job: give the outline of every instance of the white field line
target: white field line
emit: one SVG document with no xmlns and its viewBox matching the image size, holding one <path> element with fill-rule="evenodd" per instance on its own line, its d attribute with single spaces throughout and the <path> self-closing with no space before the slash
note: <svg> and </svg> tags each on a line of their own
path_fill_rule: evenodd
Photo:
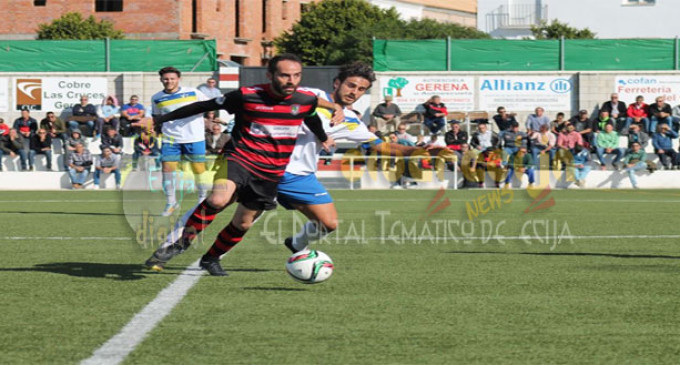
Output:
<svg viewBox="0 0 680 365">
<path fill-rule="evenodd" d="M 198 260 L 189 266 L 168 286 L 159 293 L 154 300 L 149 303 L 128 322 L 122 330 L 93 352 L 91 357 L 82 361 L 80 365 L 111 365 L 120 364 L 135 349 L 163 318 L 167 316 L 197 282 L 205 272 L 198 267 Z"/>
<path fill-rule="evenodd" d="M 0 200 L 0 203 L 67 203 L 71 204 L 84 203 L 112 203 L 124 201 L 125 202 L 158 202 L 162 199 L 150 200 L 136 200 L 118 199 L 116 200 L 80 200 L 76 201 L 70 200 Z M 569 199 L 565 200 L 559 200 L 559 204 L 563 204 L 572 202 L 585 203 L 591 202 L 598 203 L 606 202 L 615 203 L 680 203 L 680 200 L 670 200 L 666 199 L 662 200 L 640 199 Z M 366 199 L 352 199 L 340 198 L 333 200 L 337 202 L 429 202 L 431 198 L 406 198 L 402 199 L 398 198 Z M 476 199 L 454 199 L 448 197 L 449 201 L 458 202 L 471 202 Z M 530 202 L 534 199 L 513 199 L 512 202 Z"/>
<path fill-rule="evenodd" d="M 99 241 L 103 240 L 110 241 L 132 241 L 136 239 L 132 237 L 80 237 L 58 236 L 43 237 L 31 236 L 0 236 L 0 241 L 12 241 L 31 240 L 64 241 Z"/>
</svg>

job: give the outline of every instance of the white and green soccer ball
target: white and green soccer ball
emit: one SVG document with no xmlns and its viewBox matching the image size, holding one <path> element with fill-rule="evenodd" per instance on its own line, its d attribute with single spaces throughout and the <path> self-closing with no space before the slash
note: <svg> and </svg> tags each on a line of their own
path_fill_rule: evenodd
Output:
<svg viewBox="0 0 680 365">
<path fill-rule="evenodd" d="M 332 275 L 334 267 L 332 260 L 328 255 L 320 251 L 314 250 L 305 250 L 293 254 L 288 260 L 286 264 L 286 270 L 291 277 L 297 281 L 307 284 L 313 284 L 322 282 L 328 279 Z"/>
</svg>

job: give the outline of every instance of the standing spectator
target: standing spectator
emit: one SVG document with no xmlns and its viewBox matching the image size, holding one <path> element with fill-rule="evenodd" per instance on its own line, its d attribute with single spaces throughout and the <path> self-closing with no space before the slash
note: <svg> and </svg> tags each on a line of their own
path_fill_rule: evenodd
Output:
<svg viewBox="0 0 680 365">
<path fill-rule="evenodd" d="M 207 133 L 211 133 L 213 125 L 215 124 L 219 125 L 221 130 L 224 129 L 220 126 L 224 126 L 225 129 L 227 125 L 227 123 L 219 118 L 216 117 L 216 112 L 214 111 L 209 111 L 205 113 L 204 114 L 204 118 L 205 132 Z"/>
<path fill-rule="evenodd" d="M 619 100 L 619 95 L 616 93 L 612 93 L 610 96 L 610 100 L 603 103 L 600 109 L 602 111 L 607 111 L 609 116 L 611 117 L 615 125 L 615 129 L 625 135 L 629 131 L 626 125 L 627 115 L 627 111 L 626 104 Z"/>
<path fill-rule="evenodd" d="M 82 135 L 79 129 L 74 129 L 76 130 L 71 130 L 70 136 L 64 145 L 64 154 L 65 152 L 64 161 L 64 167 L 67 172 L 69 167 L 68 163 L 69 155 L 75 151 L 77 144 L 82 144 L 87 148 L 87 141 Z"/>
<path fill-rule="evenodd" d="M 3 169 L 2 164 L 2 158 L 4 155 L 8 155 L 13 158 L 20 154 L 22 148 L 22 144 L 19 140 L 17 131 L 13 128 L 8 130 L 7 134 L 0 135 L 0 172 Z"/>
<path fill-rule="evenodd" d="M 88 126 L 94 135 L 95 139 L 99 139 L 99 132 L 102 128 L 100 126 L 102 122 L 97 113 L 97 109 L 93 104 L 89 103 L 89 99 L 87 95 L 81 95 L 79 104 L 75 104 L 72 108 L 72 115 L 69 119 L 69 129 L 79 129 L 79 125 L 84 124 Z"/>
<path fill-rule="evenodd" d="M 548 130 L 548 127 L 543 125 L 538 132 L 532 133 L 530 137 L 532 157 L 537 168 L 542 168 L 540 156 L 549 155 L 549 169 L 553 168 L 555 153 L 556 138 L 554 134 Z"/>
<path fill-rule="evenodd" d="M 505 130 L 510 129 L 513 123 L 517 123 L 517 120 L 515 118 L 516 114 L 507 112 L 505 107 L 499 106 L 497 109 L 497 114 L 492 117 L 500 131 L 501 132 Z"/>
<path fill-rule="evenodd" d="M 624 170 L 628 175 L 631 183 L 634 189 L 638 189 L 637 180 L 635 174 L 636 171 L 643 170 L 647 168 L 646 159 L 646 152 L 642 150 L 640 144 L 636 142 L 633 142 L 630 150 L 628 150 L 624 158 L 624 164 L 625 168 Z"/>
<path fill-rule="evenodd" d="M 46 167 L 47 171 L 52 171 L 52 141 L 51 137 L 46 130 L 41 128 L 37 132 L 37 133 L 31 136 L 30 145 L 29 157 L 28 158 L 31 169 L 33 169 L 35 156 L 36 154 L 40 154 L 45 155 L 46 161 Z"/>
<path fill-rule="evenodd" d="M 213 124 L 211 133 L 206 133 L 205 137 L 206 145 L 206 155 L 218 155 L 221 153 L 222 149 L 230 139 L 230 136 L 221 132 L 221 127 L 217 124 Z"/>
<path fill-rule="evenodd" d="M 83 186 L 89 174 L 93 162 L 91 154 L 84 146 L 82 143 L 77 143 L 73 152 L 69 154 L 68 161 L 68 170 L 73 189 L 82 189 Z"/>
<path fill-rule="evenodd" d="M 9 135 L 9 132 L 11 128 L 5 123 L 3 118 L 0 118 L 0 136 L 5 136 Z"/>
<path fill-rule="evenodd" d="M 444 138 L 446 146 L 450 149 L 454 151 L 460 151 L 463 144 L 467 144 L 468 140 L 467 132 L 461 130 L 460 126 L 460 122 L 456 121 L 451 121 L 451 130 L 446 132 Z"/>
<path fill-rule="evenodd" d="M 606 125 L 610 124 L 614 126 L 614 122 L 610 117 L 607 111 L 601 110 L 599 113 L 598 118 L 593 121 L 592 126 L 593 132 L 597 133 L 605 130 Z"/>
<path fill-rule="evenodd" d="M 18 152 L 19 152 L 21 167 L 22 171 L 32 171 L 33 169 L 32 161 L 28 159 L 30 152 L 30 146 L 32 133 L 29 126 L 20 126 L 17 135 L 17 141 L 20 143 L 21 147 Z"/>
<path fill-rule="evenodd" d="M 437 134 L 445 126 L 446 122 L 446 117 L 448 113 L 445 105 L 441 103 L 441 99 L 439 95 L 434 95 L 424 104 L 425 110 L 425 118 L 424 123 L 430 130 L 431 134 Z"/>
<path fill-rule="evenodd" d="M 142 120 L 145 116 L 145 107 L 139 103 L 139 97 L 136 95 L 131 95 L 129 103 L 122 105 L 120 113 L 121 132 L 123 136 L 130 136 L 134 133 L 138 133 L 142 125 Z"/>
<path fill-rule="evenodd" d="M 496 148 L 498 145 L 498 137 L 495 133 L 488 129 L 487 123 L 477 124 L 477 132 L 473 133 L 470 143 L 471 146 L 479 151 L 484 151 Z"/>
<path fill-rule="evenodd" d="M 622 156 L 622 152 L 620 148 L 618 148 L 619 142 L 619 135 L 614 129 L 613 124 L 609 123 L 605 125 L 605 131 L 598 134 L 596 142 L 596 153 L 601 166 L 601 170 L 606 170 L 606 165 L 604 158 L 604 154 L 613 154 L 612 166 L 616 171 L 620 168 L 618 164 Z"/>
<path fill-rule="evenodd" d="M 101 119 L 101 123 L 99 123 L 98 134 L 102 135 L 106 126 L 114 129 L 119 132 L 120 121 L 118 118 L 118 114 L 120 113 L 120 109 L 117 98 L 111 95 L 107 96 L 100 108 L 98 114 Z"/>
<path fill-rule="evenodd" d="M 118 134 L 117 129 L 111 128 L 107 128 L 105 133 L 102 137 L 100 148 L 103 152 L 104 147 L 110 148 L 112 153 L 119 155 L 122 153 L 123 147 L 123 140 L 122 135 Z"/>
<path fill-rule="evenodd" d="M 549 118 L 544 115 L 544 109 L 541 107 L 537 107 L 534 114 L 530 114 L 527 118 L 526 123 L 526 127 L 527 133 L 531 133 L 539 130 L 541 125 L 545 125 L 549 127 L 551 122 Z"/>
<path fill-rule="evenodd" d="M 587 142 L 587 147 L 594 145 L 594 131 L 592 126 L 593 122 L 589 119 L 588 115 L 588 111 L 584 109 L 579 111 L 578 115 L 575 116 L 570 119 L 570 123 L 574 128 L 574 130 L 580 134 L 584 142 Z"/>
<path fill-rule="evenodd" d="M 506 130 L 498 134 L 498 138 L 504 154 L 503 162 L 507 162 L 509 158 L 517 153 L 521 147 L 527 148 L 528 144 L 528 138 L 526 132 L 519 132 L 519 123 L 514 123 L 509 130 Z"/>
<path fill-rule="evenodd" d="M 673 151 L 672 139 L 678 138 L 678 133 L 672 131 L 668 125 L 663 124 L 658 126 L 657 132 L 652 135 L 652 143 L 656 153 L 658 156 L 662 165 L 668 170 L 669 170 L 680 165 L 680 161 L 678 161 L 678 155 L 674 149 Z"/>
<path fill-rule="evenodd" d="M 36 120 L 30 116 L 30 111 L 27 109 L 23 109 L 21 112 L 21 117 L 17 118 L 14 122 L 13 128 L 20 134 L 22 128 L 28 128 L 29 133 L 32 134 L 38 129 L 38 124 Z"/>
<path fill-rule="evenodd" d="M 671 118 L 672 111 L 671 106 L 667 103 L 665 103 L 665 96 L 659 96 L 655 99 L 656 103 L 649 105 L 650 126 L 650 130 L 656 130 L 657 124 L 665 124 L 672 127 L 672 116 Z"/>
<path fill-rule="evenodd" d="M 396 134 L 398 139 L 409 141 L 409 142 L 414 143 L 416 142 L 416 137 L 408 133 L 407 132 L 407 124 L 403 122 L 401 122 L 397 127 L 397 129 Z"/>
<path fill-rule="evenodd" d="M 57 138 L 61 139 L 63 143 L 68 139 L 69 135 L 65 122 L 59 118 L 52 111 L 46 112 L 46 117 L 40 121 L 40 128 L 45 129 L 48 133 L 52 139 Z"/>
<path fill-rule="evenodd" d="M 534 162 L 531 155 L 527 153 L 527 149 L 526 146 L 521 146 L 514 155 L 512 155 L 507 168 L 508 168 L 507 175 L 505 181 L 505 188 L 510 188 L 510 182 L 516 170 L 521 174 L 527 174 L 529 182 L 529 187 L 532 187 L 534 183 Z M 545 126 L 546 129 L 549 126 Z"/>
<path fill-rule="evenodd" d="M 120 156 L 113 153 L 110 147 L 103 147 L 101 155 L 97 160 L 93 176 L 94 188 L 96 190 L 100 189 L 100 178 L 102 174 L 113 173 L 117 190 L 120 190 L 121 186 L 120 160 Z"/>
<path fill-rule="evenodd" d="M 647 146 L 650 138 L 648 134 L 640 130 L 640 125 L 634 124 L 630 126 L 628 133 L 628 148 L 631 148 L 632 143 L 639 143 L 642 149 L 645 149 Z"/>
<path fill-rule="evenodd" d="M 383 133 L 387 133 L 396 129 L 398 124 L 400 123 L 400 117 L 402 113 L 398 105 L 393 103 L 393 97 L 390 95 L 385 95 L 383 103 L 377 105 L 372 114 L 374 117 L 379 131 Z"/>
<path fill-rule="evenodd" d="M 628 128 L 631 124 L 635 124 L 645 127 L 645 132 L 653 134 L 654 130 L 650 130 L 648 109 L 648 105 L 644 103 L 644 97 L 640 95 L 636 97 L 636 101 L 628 106 L 626 124 L 624 129 Z"/>
<path fill-rule="evenodd" d="M 221 90 L 217 87 L 217 83 L 216 79 L 212 78 L 207 79 L 206 84 L 199 87 L 198 86 L 198 90 L 202 92 L 208 99 L 212 99 L 217 98 L 222 96 Z"/>
<path fill-rule="evenodd" d="M 572 163 L 570 166 L 570 171 L 572 171 L 576 185 L 582 188 L 584 188 L 586 184 L 586 178 L 591 169 L 591 167 L 587 164 L 590 160 L 590 151 L 579 144 L 574 146 L 573 152 L 574 151 Z"/>
<path fill-rule="evenodd" d="M 155 163 L 157 168 L 160 168 L 160 144 L 158 140 L 154 135 L 154 132 L 142 131 L 140 135 L 135 138 L 134 143 L 134 150 L 132 158 L 133 169 L 136 169 L 137 167 L 139 157 L 146 156 L 155 157 Z"/>
<path fill-rule="evenodd" d="M 562 112 L 558 112 L 556 115 L 556 119 L 551 122 L 550 131 L 556 135 L 558 135 L 566 126 L 568 122 L 569 121 L 565 119 L 565 114 Z"/>
<path fill-rule="evenodd" d="M 562 162 L 562 168 L 571 165 L 575 151 L 575 147 L 579 145 L 583 146 L 583 139 L 581 134 L 576 131 L 573 125 L 569 124 L 557 138 L 557 149 L 556 153 L 558 161 Z"/>
</svg>

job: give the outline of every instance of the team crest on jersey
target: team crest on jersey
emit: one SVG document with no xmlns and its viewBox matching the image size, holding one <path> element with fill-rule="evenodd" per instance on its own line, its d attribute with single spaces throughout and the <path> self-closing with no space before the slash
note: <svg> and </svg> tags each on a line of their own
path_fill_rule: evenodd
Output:
<svg viewBox="0 0 680 365">
<path fill-rule="evenodd" d="M 301 105 L 297 104 L 293 104 L 292 106 L 291 104 L 291 112 L 294 116 L 295 115 L 299 114 Z"/>
</svg>

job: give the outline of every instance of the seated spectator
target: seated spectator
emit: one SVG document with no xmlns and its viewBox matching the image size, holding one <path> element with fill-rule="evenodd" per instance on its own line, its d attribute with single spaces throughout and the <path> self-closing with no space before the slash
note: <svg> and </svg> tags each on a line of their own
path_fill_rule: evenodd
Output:
<svg viewBox="0 0 680 365">
<path fill-rule="evenodd" d="M 594 143 L 594 137 L 593 122 L 589 119 L 588 110 L 580 110 L 578 114 L 570 119 L 569 123 L 573 126 L 575 131 L 581 135 L 583 142 L 585 142 L 585 147 L 590 148 Z"/>
<path fill-rule="evenodd" d="M 406 132 L 407 130 L 407 124 L 403 122 L 397 126 L 396 136 L 397 134 L 398 139 L 402 139 L 410 142 L 414 144 L 416 141 L 416 137 Z"/>
<path fill-rule="evenodd" d="M 514 176 L 515 170 L 521 174 L 527 174 L 529 181 L 529 187 L 532 187 L 534 183 L 534 161 L 531 155 L 527 153 L 527 149 L 526 146 L 521 146 L 516 153 L 512 155 L 509 162 L 507 166 L 507 175 L 505 181 L 505 188 L 509 188 L 512 177 Z M 546 128 L 549 126 L 543 126 L 542 124 L 541 128 Z"/>
<path fill-rule="evenodd" d="M 497 114 L 493 116 L 493 120 L 494 120 L 498 127 L 500 132 L 505 130 L 510 129 L 513 123 L 517 123 L 517 120 L 515 118 L 516 114 L 507 112 L 505 107 L 501 106 L 497 108 Z"/>
<path fill-rule="evenodd" d="M 29 132 L 31 134 L 36 132 L 38 128 L 38 124 L 36 120 L 30 116 L 30 111 L 27 109 L 22 109 L 21 112 L 21 117 L 17 118 L 14 122 L 13 128 L 19 133 L 21 133 L 22 127 L 25 131 L 27 127 Z"/>
<path fill-rule="evenodd" d="M 30 148 L 28 160 L 32 170 L 33 170 L 35 155 L 40 154 L 45 155 L 46 159 L 46 167 L 47 171 L 52 171 L 52 141 L 51 137 L 46 130 L 41 128 L 38 132 L 31 137 L 30 144 Z"/>
<path fill-rule="evenodd" d="M 446 117 L 448 113 L 445 105 L 441 103 L 441 99 L 439 95 L 434 95 L 424 104 L 425 108 L 425 112 L 424 123 L 430 130 L 430 134 L 437 134 L 440 130 L 444 128 L 446 124 Z"/>
<path fill-rule="evenodd" d="M 615 130 L 624 134 L 628 133 L 628 129 L 626 125 L 627 115 L 627 111 L 626 104 L 619 100 L 619 95 L 616 93 L 612 93 L 610 96 L 610 100 L 603 103 L 599 111 L 606 111 L 610 117 L 615 126 Z"/>
<path fill-rule="evenodd" d="M 226 122 L 217 117 L 216 116 L 216 112 L 214 111 L 209 111 L 205 113 L 204 114 L 204 119 L 205 133 L 211 133 L 213 125 L 215 124 L 219 125 L 221 130 L 225 128 L 226 128 L 227 124 Z"/>
<path fill-rule="evenodd" d="M 139 99 L 137 95 L 132 95 L 129 103 L 123 105 L 120 112 L 121 116 L 120 120 L 121 126 L 121 132 L 123 136 L 129 136 L 140 133 L 142 125 L 142 120 L 145 116 L 145 107 L 139 103 Z"/>
<path fill-rule="evenodd" d="M 498 137 L 495 133 L 488 129 L 488 125 L 484 123 L 477 125 L 477 132 L 473 133 L 470 143 L 471 147 L 480 151 L 484 151 L 494 149 L 498 146 L 499 141 Z"/>
<path fill-rule="evenodd" d="M 586 187 L 586 178 L 591 169 L 591 167 L 587 164 L 590 160 L 590 151 L 579 144 L 575 145 L 573 150 L 574 152 L 572 162 L 569 170 L 573 174 L 576 185 L 582 188 Z"/>
<path fill-rule="evenodd" d="M 84 146 L 82 143 L 77 143 L 73 152 L 69 154 L 68 161 L 68 170 L 73 189 L 82 189 L 85 182 L 89 174 L 93 162 L 91 154 Z"/>
<path fill-rule="evenodd" d="M 670 129 L 668 125 L 662 124 L 658 126 L 657 132 L 652 135 L 652 142 L 655 152 L 658 156 L 662 165 L 668 170 L 669 170 L 680 165 L 680 161 L 678 161 L 678 155 L 674 149 L 673 151 L 672 139 L 678 138 L 678 133 Z"/>
<path fill-rule="evenodd" d="M 462 188 L 473 186 L 483 187 L 485 178 L 485 170 L 482 168 L 477 168 L 477 161 L 480 155 L 479 151 L 474 149 L 470 149 L 468 143 L 462 143 L 459 151 L 461 155 L 459 159 L 459 166 L 463 175 L 463 183 Z"/>
<path fill-rule="evenodd" d="M 69 119 L 69 129 L 79 129 L 79 125 L 87 125 L 94 135 L 95 139 L 99 139 L 99 130 L 101 130 L 100 124 L 103 122 L 97 113 L 97 109 L 93 104 L 89 103 L 89 97 L 83 94 L 80 98 L 80 104 L 75 104 L 72 108 L 72 115 Z"/>
<path fill-rule="evenodd" d="M 5 122 L 3 118 L 0 118 L 0 136 L 5 136 L 9 135 L 9 132 L 11 128 Z"/>
<path fill-rule="evenodd" d="M 87 141 L 82 135 L 79 129 L 74 129 L 76 130 L 71 130 L 70 137 L 66 141 L 64 145 L 64 167 L 68 172 L 68 161 L 69 155 L 75 151 L 77 144 L 82 144 L 87 148 Z"/>
<path fill-rule="evenodd" d="M 119 132 L 120 124 L 120 120 L 118 119 L 118 115 L 120 112 L 120 108 L 118 104 L 118 100 L 113 96 L 107 96 L 100 108 L 98 114 L 101 120 L 99 124 L 98 135 L 103 135 L 105 128 L 112 128 Z"/>
<path fill-rule="evenodd" d="M 155 163 L 157 168 L 160 168 L 160 144 L 158 140 L 154 135 L 153 132 L 142 131 L 140 135 L 135 138 L 134 143 L 134 150 L 132 158 L 133 169 L 136 169 L 138 164 L 138 159 L 142 156 L 146 156 L 155 157 Z"/>
<path fill-rule="evenodd" d="M 636 102 L 629 105 L 627 111 L 627 116 L 626 123 L 624 129 L 628 128 L 631 124 L 636 124 L 641 127 L 644 127 L 644 131 L 648 133 L 655 132 L 652 130 L 650 130 L 650 122 L 648 116 L 648 105 L 644 103 L 644 97 L 640 95 L 636 97 Z"/>
<path fill-rule="evenodd" d="M 206 133 L 205 137 L 206 149 L 206 155 L 220 155 L 223 148 L 230 139 L 229 135 L 222 133 L 221 128 L 219 124 L 213 124 L 211 133 Z"/>
<path fill-rule="evenodd" d="M 606 165 L 604 158 L 604 154 L 613 154 L 614 158 L 612 161 L 612 165 L 615 170 L 619 170 L 619 161 L 622 156 L 622 150 L 618 147 L 619 143 L 619 135 L 614 129 L 613 124 L 609 123 L 605 125 L 605 131 L 599 133 L 596 140 L 596 153 L 601 166 L 601 170 L 606 170 Z"/>
<path fill-rule="evenodd" d="M 208 100 L 220 97 L 222 96 L 222 92 L 220 90 L 217 86 L 217 80 L 211 77 L 211 78 L 207 79 L 206 84 L 198 87 L 198 90 L 206 96 Z"/>
<path fill-rule="evenodd" d="M 628 175 L 631 183 L 634 189 L 638 189 L 637 180 L 635 174 L 636 171 L 647 169 L 646 156 L 646 152 L 641 149 L 641 145 L 637 142 L 633 142 L 630 149 L 629 149 L 624 157 L 624 170 Z"/>
<path fill-rule="evenodd" d="M 549 118 L 544 115 L 544 109 L 541 107 L 537 107 L 534 114 L 530 114 L 527 118 L 526 123 L 526 127 L 527 133 L 531 133 L 539 130 L 541 125 L 545 125 L 550 127 L 551 122 Z"/>
<path fill-rule="evenodd" d="M 615 127 L 614 122 L 610 117 L 607 111 L 601 110 L 598 115 L 598 118 L 593 121 L 592 126 L 593 132 L 597 133 L 601 132 L 606 130 L 605 129 L 606 125 L 610 124 Z"/>
<path fill-rule="evenodd" d="M 45 129 L 52 139 L 57 138 L 61 139 L 63 143 L 68 139 L 69 135 L 65 122 L 55 115 L 54 112 L 50 111 L 46 113 L 46 117 L 40 121 L 40 128 Z"/>
<path fill-rule="evenodd" d="M 0 135 L 0 172 L 3 168 L 2 163 L 2 157 L 7 155 L 13 158 L 20 154 L 21 149 L 22 150 L 23 146 L 21 142 L 18 137 L 18 133 L 14 128 L 8 130 L 8 133 Z"/>
<path fill-rule="evenodd" d="M 478 158 L 477 163 L 478 168 L 482 168 L 486 170 L 493 178 L 495 187 L 499 188 L 504 175 L 503 162 L 502 152 L 499 150 L 488 149 L 481 152 Z M 477 176 L 481 176 L 480 187 L 484 186 L 484 175 L 483 173 Z"/>
<path fill-rule="evenodd" d="M 553 133 L 549 131 L 547 126 L 543 125 L 538 132 L 535 132 L 530 135 L 530 141 L 532 156 L 534 163 L 537 168 L 544 168 L 542 163 L 544 160 L 542 156 L 548 155 L 548 165 L 549 169 L 553 168 L 555 153 L 556 139 L 557 139 Z"/>
<path fill-rule="evenodd" d="M 100 148 L 103 151 L 104 148 L 110 148 L 112 153 L 119 155 L 123 152 L 123 140 L 122 135 L 118 134 L 117 129 L 113 128 L 109 128 L 105 130 L 105 134 L 102 136 Z"/>
<path fill-rule="evenodd" d="M 640 126 L 636 124 L 632 124 L 629 129 L 628 134 L 628 148 L 631 148 L 632 143 L 639 143 L 642 149 L 645 149 L 647 146 L 650 138 L 648 134 L 640 130 Z"/>
<path fill-rule="evenodd" d="M 96 190 L 100 189 L 100 178 L 102 174 L 113 173 L 117 190 L 120 190 L 121 186 L 120 160 L 120 156 L 113 153 L 110 147 L 103 146 L 101 155 L 100 155 L 95 164 L 95 168 L 93 176 L 94 184 L 94 189 Z"/>
<path fill-rule="evenodd" d="M 454 151 L 460 151 L 463 144 L 467 144 L 468 140 L 467 132 L 461 130 L 460 126 L 460 122 L 456 121 L 452 121 L 450 124 L 452 129 L 445 133 L 444 139 L 446 146 L 450 149 Z"/>
<path fill-rule="evenodd" d="M 523 147 L 526 149 L 528 145 L 528 135 L 524 132 L 519 132 L 519 123 L 514 123 L 509 130 L 505 130 L 498 135 L 499 142 L 504 154 L 503 158 L 504 162 L 507 162 L 511 156 L 515 155 L 519 149 Z"/>
<path fill-rule="evenodd" d="M 400 117 L 402 113 L 398 105 L 393 103 L 393 97 L 390 95 L 385 95 L 383 103 L 377 105 L 372 114 L 375 119 L 378 130 L 383 133 L 387 133 L 396 129 L 398 124 L 400 123 Z"/>
<path fill-rule="evenodd" d="M 32 163 L 29 159 L 31 140 L 32 134 L 29 127 L 25 126 L 21 126 L 17 135 L 17 139 L 21 146 L 19 152 L 21 167 L 21 171 L 33 171 L 34 169 Z"/>
<path fill-rule="evenodd" d="M 673 121 L 671 116 L 672 112 L 671 106 L 665 102 L 665 96 L 659 96 L 655 99 L 656 103 L 649 105 L 648 111 L 650 118 L 650 125 L 649 130 L 656 130 L 657 124 L 665 124 L 669 126 L 673 126 Z"/>
<path fill-rule="evenodd" d="M 564 169 L 572 164 L 573 158 L 575 151 L 575 147 L 579 145 L 583 146 L 583 139 L 581 134 L 575 130 L 575 126 L 568 124 L 567 126 L 557 138 L 557 150 L 556 152 L 557 160 L 562 163 L 562 168 Z"/>
<path fill-rule="evenodd" d="M 565 119 L 565 114 L 562 112 L 560 112 L 556 114 L 556 119 L 551 122 L 550 131 L 555 134 L 553 135 L 558 135 L 566 126 L 568 122 L 569 121 Z"/>
<path fill-rule="evenodd" d="M 680 104 L 672 108 L 673 129 L 677 132 L 680 132 Z"/>
</svg>

